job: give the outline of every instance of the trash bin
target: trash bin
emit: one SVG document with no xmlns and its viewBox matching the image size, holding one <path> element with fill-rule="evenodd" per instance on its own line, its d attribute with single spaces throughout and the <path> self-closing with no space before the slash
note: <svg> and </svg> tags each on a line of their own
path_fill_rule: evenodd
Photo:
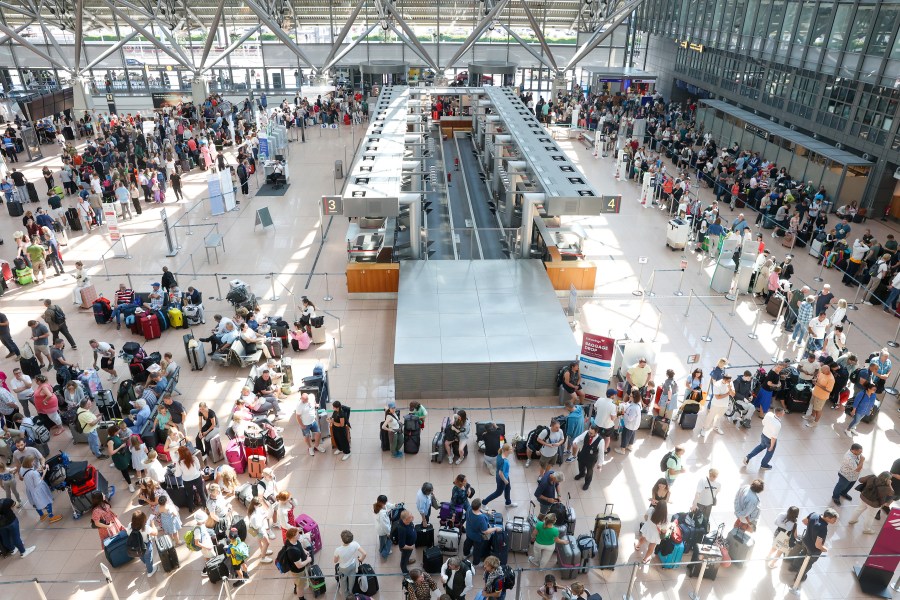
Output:
<svg viewBox="0 0 900 600">
<path fill-rule="evenodd" d="M 336 160 L 334 164 L 334 179 L 343 179 L 343 169 L 342 160 Z"/>
</svg>

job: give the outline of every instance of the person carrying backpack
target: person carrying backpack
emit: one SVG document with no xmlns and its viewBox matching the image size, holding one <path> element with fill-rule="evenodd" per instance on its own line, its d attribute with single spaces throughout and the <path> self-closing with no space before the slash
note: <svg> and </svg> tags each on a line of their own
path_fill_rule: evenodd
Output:
<svg viewBox="0 0 900 600">
<path fill-rule="evenodd" d="M 303 597 L 305 590 L 308 586 L 308 580 L 305 569 L 312 562 L 312 558 L 305 550 L 300 541 L 300 530 L 295 527 L 289 527 L 287 533 L 287 539 L 284 546 L 279 552 L 276 558 L 276 566 L 281 573 L 289 573 L 295 578 L 294 594 Z"/>
<path fill-rule="evenodd" d="M 126 544 L 126 550 L 129 556 L 133 558 L 138 558 L 143 561 L 146 567 L 148 577 L 152 577 L 158 570 L 154 565 L 154 556 L 152 538 L 157 535 L 157 530 L 149 521 L 146 513 L 139 510 L 133 513 L 130 526 L 127 528 L 128 536 Z"/>
<path fill-rule="evenodd" d="M 246 543 L 240 539 L 237 528 L 232 527 L 228 532 L 229 544 L 225 553 L 230 557 L 233 571 L 236 576 L 241 576 L 240 580 L 234 582 L 233 587 L 238 587 L 244 584 L 249 578 L 249 572 L 245 562 L 249 557 L 249 549 Z"/>
</svg>

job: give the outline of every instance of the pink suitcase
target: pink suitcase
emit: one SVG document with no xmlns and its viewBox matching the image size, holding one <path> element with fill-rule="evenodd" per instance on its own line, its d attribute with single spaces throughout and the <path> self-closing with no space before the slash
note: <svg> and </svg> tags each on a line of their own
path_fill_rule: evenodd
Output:
<svg viewBox="0 0 900 600">
<path fill-rule="evenodd" d="M 322 541 L 319 527 L 315 520 L 307 514 L 301 514 L 295 518 L 295 525 L 304 533 L 309 534 L 311 540 L 313 545 L 313 551 L 316 553 L 320 552 L 322 548 Z"/>
<path fill-rule="evenodd" d="M 243 474 L 247 468 L 247 457 L 242 442 L 236 439 L 229 442 L 225 452 L 225 457 L 230 466 L 235 469 L 236 473 Z"/>
<path fill-rule="evenodd" d="M 82 288 L 80 293 L 81 297 L 81 308 L 91 308 L 93 303 L 98 297 L 94 284 L 84 288 Z"/>
</svg>

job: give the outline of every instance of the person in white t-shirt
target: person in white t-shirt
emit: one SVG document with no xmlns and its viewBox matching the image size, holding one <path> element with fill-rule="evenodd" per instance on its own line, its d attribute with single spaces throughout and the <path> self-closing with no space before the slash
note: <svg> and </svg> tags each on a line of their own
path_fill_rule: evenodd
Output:
<svg viewBox="0 0 900 600">
<path fill-rule="evenodd" d="M 340 591 L 342 587 L 346 586 L 344 596 L 348 598 L 353 597 L 353 589 L 355 582 L 358 565 L 365 562 L 367 554 L 354 539 L 351 531 L 345 530 L 340 533 L 343 544 L 335 549 L 334 556 L 334 563 L 337 567 L 338 591 L 337 597 L 341 597 Z"/>
<path fill-rule="evenodd" d="M 808 347 L 809 351 L 813 352 L 817 350 L 822 350 L 824 346 L 824 339 L 829 327 L 830 323 L 826 317 L 826 313 L 822 311 L 815 317 L 808 322 L 808 328 L 809 336 Z"/>
<path fill-rule="evenodd" d="M 717 480 L 719 473 L 717 469 L 710 468 L 706 477 L 701 477 L 699 481 L 693 502 L 692 510 L 698 510 L 702 512 L 706 518 L 708 524 L 712 507 L 716 505 L 721 488 L 721 484 Z"/>
<path fill-rule="evenodd" d="M 704 436 L 706 431 L 712 430 L 714 427 L 718 434 L 725 434 L 718 422 L 720 418 L 724 415 L 729 405 L 730 400 L 735 394 L 731 375 L 726 373 L 721 380 L 716 381 L 713 385 L 712 392 L 712 398 L 709 404 L 706 418 L 704 424 L 699 433 L 700 437 Z"/>
<path fill-rule="evenodd" d="M 321 434 L 318 422 L 318 413 L 316 405 L 308 393 L 301 394 L 301 400 L 296 409 L 296 419 L 301 428 L 310 456 L 315 454 L 314 448 L 318 448 L 322 452 L 326 451 L 321 445 Z"/>
<path fill-rule="evenodd" d="M 615 389 L 608 389 L 606 397 L 598 398 L 594 405 L 594 410 L 595 414 L 594 421 L 600 428 L 600 434 L 604 439 L 604 452 L 608 453 L 612 433 L 615 428 L 615 422 L 618 409 L 611 397 L 617 393 Z"/>
</svg>

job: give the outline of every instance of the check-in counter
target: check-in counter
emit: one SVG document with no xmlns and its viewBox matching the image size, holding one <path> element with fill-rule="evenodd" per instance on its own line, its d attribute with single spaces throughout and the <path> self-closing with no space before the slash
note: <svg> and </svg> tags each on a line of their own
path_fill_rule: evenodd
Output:
<svg viewBox="0 0 900 600">
<path fill-rule="evenodd" d="M 376 293 L 398 293 L 400 268 L 399 263 L 371 263 L 349 262 L 346 270 L 348 292 L 352 294 L 357 293 L 367 294 Z"/>
<path fill-rule="evenodd" d="M 551 283 L 554 289 L 560 291 L 569 291 L 573 284 L 578 291 L 591 291 L 595 290 L 596 274 L 596 267 L 592 262 L 584 260 L 567 261 L 545 261 L 544 264 Z"/>
</svg>

